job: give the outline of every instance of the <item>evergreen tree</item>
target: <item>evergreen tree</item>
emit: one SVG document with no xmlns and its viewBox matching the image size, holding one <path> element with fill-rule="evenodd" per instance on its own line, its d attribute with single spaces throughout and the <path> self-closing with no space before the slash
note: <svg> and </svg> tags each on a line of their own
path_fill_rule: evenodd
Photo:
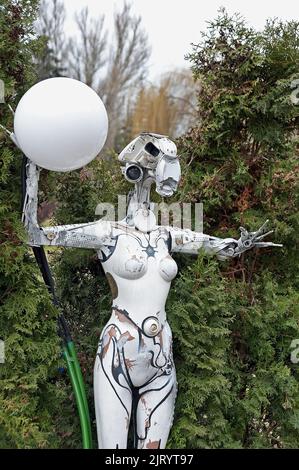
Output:
<svg viewBox="0 0 299 470">
<path fill-rule="evenodd" d="M 238 236 L 237 228 L 240 224 L 255 230 L 268 218 L 275 231 L 271 240 L 285 244 L 283 249 L 254 250 L 230 262 L 222 263 L 200 258 L 182 272 L 175 284 L 168 308 L 174 332 L 180 389 L 173 432 L 170 445 L 185 447 L 298 447 L 299 378 L 297 365 L 290 363 L 291 340 L 299 338 L 298 277 L 298 130 L 299 109 L 290 98 L 293 80 L 298 77 L 299 49 L 299 22 L 268 21 L 261 34 L 249 28 L 240 16 L 229 17 L 223 9 L 216 20 L 210 23 L 207 33 L 189 56 L 195 77 L 201 83 L 202 91 L 199 97 L 200 124 L 189 132 L 180 142 L 180 149 L 183 153 L 183 179 L 178 199 L 185 202 L 203 202 L 205 232 L 220 236 Z"/>
<path fill-rule="evenodd" d="M 60 347 L 57 335 L 56 315 L 30 250 L 26 244 L 26 235 L 21 222 L 21 183 L 20 172 L 22 156 L 1 130 L 0 141 L 0 281 L 0 337 L 5 345 L 5 362 L 0 364 L 0 448 L 23 448 L 56 447 L 60 444 L 57 428 L 61 403 L 66 397 L 63 383 L 56 377 Z M 38 5 L 38 0 L 24 1 L 2 0 L 0 10 L 0 77 L 5 87 L 5 101 L 14 107 L 20 98 L 35 80 L 32 57 L 39 47 L 38 40 L 34 38 L 32 25 L 35 18 Z M 0 123 L 8 128 L 12 128 L 12 116 L 6 104 L 0 104 Z M 65 425 L 61 424 L 61 433 Z"/>
</svg>

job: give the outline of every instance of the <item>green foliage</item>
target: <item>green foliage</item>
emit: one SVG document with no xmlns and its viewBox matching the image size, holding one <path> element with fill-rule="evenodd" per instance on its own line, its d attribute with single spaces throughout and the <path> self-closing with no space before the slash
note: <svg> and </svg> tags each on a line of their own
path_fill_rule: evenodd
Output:
<svg viewBox="0 0 299 470">
<path fill-rule="evenodd" d="M 0 337 L 5 343 L 5 363 L 0 365 L 0 448 L 34 448 L 55 447 L 59 445 L 54 417 L 59 415 L 60 405 L 67 396 L 60 380 L 56 377 L 60 347 L 57 337 L 56 312 L 53 308 L 47 292 L 39 275 L 39 271 L 25 242 L 26 238 L 21 221 L 20 169 L 21 165 L 21 155 L 5 137 L 2 131 L 0 143 L 0 296 Z M 5 100 L 14 106 L 32 82 L 34 75 L 31 58 L 38 45 L 32 34 L 32 23 L 35 17 L 38 1 L 9 1 L 3 0 L 0 9 L 0 77 L 5 85 Z M 12 117 L 5 104 L 0 104 L 0 123 L 11 129 Z"/>
<path fill-rule="evenodd" d="M 59 201 L 58 209 L 55 214 L 55 219 L 57 223 L 80 223 L 83 219 L 92 220 L 99 219 L 100 215 L 96 215 L 96 209 L 98 204 L 106 202 L 111 203 L 117 206 L 118 202 L 118 195 L 126 195 L 131 188 L 130 184 L 126 182 L 122 176 L 120 167 L 115 153 L 103 159 L 96 159 L 83 169 L 59 175 L 60 176 L 53 176 L 54 180 L 52 183 L 52 193 L 54 198 Z M 63 194 L 63 198 L 59 195 Z M 117 213 L 115 217 L 117 220 Z"/>
<path fill-rule="evenodd" d="M 236 314 L 233 307 L 234 296 L 227 291 L 228 282 L 221 278 L 216 261 L 211 259 L 207 260 L 199 256 L 197 261 L 183 271 L 172 290 L 168 305 L 169 318 L 173 332 L 175 356 L 179 388 L 176 410 L 176 419 L 169 445 L 176 448 L 191 448 L 212 447 L 216 441 L 219 447 L 231 447 L 237 443 L 229 431 L 230 424 L 227 418 L 227 412 L 232 408 L 231 384 L 228 377 L 229 368 L 228 364 L 231 341 L 230 336 L 230 328 Z"/>
<path fill-rule="evenodd" d="M 181 275 L 174 284 L 174 289 L 168 307 L 176 341 L 176 351 L 180 391 L 176 411 L 176 420 L 169 445 L 176 447 L 242 447 L 246 448 L 277 447 L 298 447 L 298 398 L 299 386 L 298 367 L 290 361 L 290 341 L 299 337 L 298 278 L 298 126 L 299 108 L 291 102 L 292 80 L 298 76 L 299 50 L 298 34 L 299 24 L 294 22 L 269 21 L 263 31 L 259 33 L 247 27 L 243 19 L 236 15 L 230 19 L 223 9 L 218 18 L 209 25 L 208 31 L 190 55 L 195 78 L 200 80 L 202 88 L 199 98 L 200 124 L 181 139 L 183 178 L 178 200 L 204 203 L 205 231 L 220 236 L 238 236 L 237 229 L 240 224 L 255 229 L 268 218 L 275 232 L 270 239 L 285 244 L 283 249 L 254 250 L 229 263 L 217 264 L 199 259 L 188 268 L 183 268 Z"/>
</svg>

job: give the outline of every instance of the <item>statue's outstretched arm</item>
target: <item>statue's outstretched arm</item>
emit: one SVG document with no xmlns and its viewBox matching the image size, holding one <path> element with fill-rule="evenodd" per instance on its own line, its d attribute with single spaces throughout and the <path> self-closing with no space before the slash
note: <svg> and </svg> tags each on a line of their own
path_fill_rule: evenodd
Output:
<svg viewBox="0 0 299 470">
<path fill-rule="evenodd" d="M 238 240 L 231 238 L 224 238 L 224 239 L 185 229 L 185 230 L 173 227 L 168 227 L 171 239 L 171 251 L 192 254 L 196 254 L 201 249 L 207 253 L 216 255 L 219 260 L 224 260 L 238 256 L 244 252 L 254 247 L 280 247 L 283 245 L 270 242 L 263 242 L 262 239 L 274 231 L 263 232 L 268 221 L 268 219 L 260 228 L 260 229 L 254 232 L 249 232 L 242 227 L 240 227 L 241 235 Z"/>
<path fill-rule="evenodd" d="M 34 246 L 47 245 L 98 249 L 103 246 L 113 244 L 113 240 L 111 240 L 112 230 L 110 223 L 106 221 L 99 221 L 88 223 L 68 225 L 62 225 L 50 227 L 40 227 L 37 220 L 38 192 L 39 169 L 33 162 L 28 162 L 26 169 L 26 193 L 23 210 L 23 222 L 29 234 L 29 245 Z"/>
</svg>

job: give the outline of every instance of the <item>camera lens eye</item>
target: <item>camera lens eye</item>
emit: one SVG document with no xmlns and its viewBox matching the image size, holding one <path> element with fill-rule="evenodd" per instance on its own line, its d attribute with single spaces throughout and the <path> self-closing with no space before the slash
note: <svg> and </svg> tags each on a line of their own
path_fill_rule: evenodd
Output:
<svg viewBox="0 0 299 470">
<path fill-rule="evenodd" d="M 131 165 L 127 167 L 125 175 L 127 180 L 131 182 L 137 182 L 141 180 L 142 176 L 143 175 L 142 170 L 139 166 L 135 165 Z"/>
<path fill-rule="evenodd" d="M 156 157 L 158 156 L 160 152 L 158 148 L 153 144 L 150 142 L 148 142 L 145 146 L 145 150 L 153 156 Z"/>
</svg>

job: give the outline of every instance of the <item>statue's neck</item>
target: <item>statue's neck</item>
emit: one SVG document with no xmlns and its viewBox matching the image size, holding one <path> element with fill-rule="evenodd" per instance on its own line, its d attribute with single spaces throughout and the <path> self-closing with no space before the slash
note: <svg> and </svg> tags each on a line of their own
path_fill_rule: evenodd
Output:
<svg viewBox="0 0 299 470">
<path fill-rule="evenodd" d="M 145 230 L 149 232 L 153 224 L 153 219 L 154 203 L 150 203 L 150 191 L 153 180 L 149 178 L 145 180 L 135 184 L 134 190 L 129 193 L 129 199 L 126 217 L 126 223 L 132 226 L 136 226 L 136 216 L 138 213 L 138 220 L 144 218 L 144 224 L 148 226 L 149 230 Z M 146 218 L 149 217 L 147 224 Z M 149 223 L 150 218 L 151 222 Z"/>
</svg>

